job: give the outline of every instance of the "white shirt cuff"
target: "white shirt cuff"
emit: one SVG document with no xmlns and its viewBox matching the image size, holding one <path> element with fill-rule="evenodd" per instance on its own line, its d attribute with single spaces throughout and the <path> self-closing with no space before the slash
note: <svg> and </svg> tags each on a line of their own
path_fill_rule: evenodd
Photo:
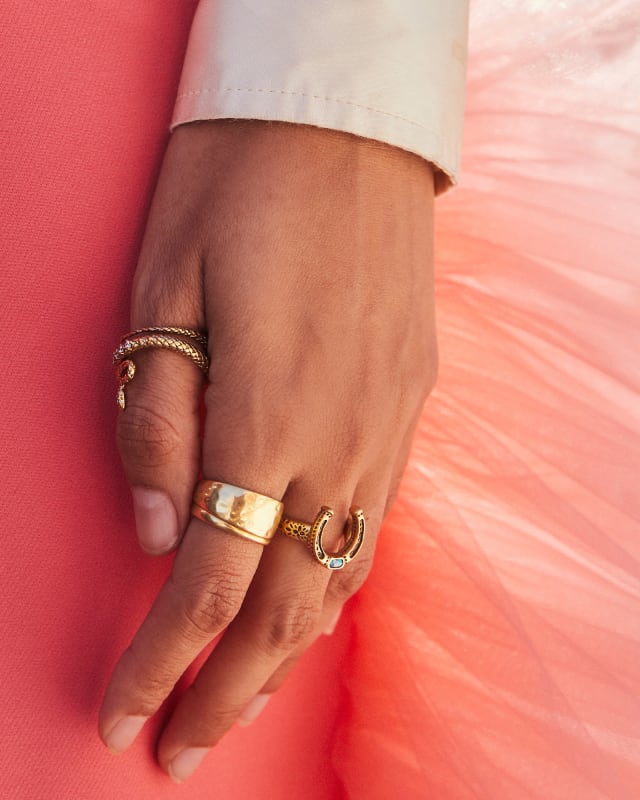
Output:
<svg viewBox="0 0 640 800">
<path fill-rule="evenodd" d="M 314 0 L 313 4 L 294 0 L 201 0 L 192 27 L 171 127 L 196 120 L 229 118 L 278 120 L 336 129 L 385 142 L 421 155 L 437 167 L 436 186 L 439 193 L 458 180 L 461 143 L 467 46 L 468 0 Z"/>
</svg>

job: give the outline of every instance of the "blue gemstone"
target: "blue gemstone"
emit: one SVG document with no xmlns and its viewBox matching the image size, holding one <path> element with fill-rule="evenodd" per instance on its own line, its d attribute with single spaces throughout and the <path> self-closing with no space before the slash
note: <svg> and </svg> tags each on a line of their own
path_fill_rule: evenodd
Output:
<svg viewBox="0 0 640 800">
<path fill-rule="evenodd" d="M 345 562 L 343 558 L 332 558 L 328 564 L 329 569 L 339 569 L 344 566 Z"/>
</svg>

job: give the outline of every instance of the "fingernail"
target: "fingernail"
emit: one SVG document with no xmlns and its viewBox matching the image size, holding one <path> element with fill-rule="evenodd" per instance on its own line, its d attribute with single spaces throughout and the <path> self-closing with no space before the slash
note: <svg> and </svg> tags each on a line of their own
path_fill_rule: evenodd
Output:
<svg viewBox="0 0 640 800">
<path fill-rule="evenodd" d="M 239 726 L 247 726 L 253 722 L 261 713 L 267 704 L 271 696 L 270 694 L 257 694 L 245 707 L 238 717 L 237 722 Z"/>
<path fill-rule="evenodd" d="M 147 720 L 146 716 L 127 716 L 118 721 L 107 736 L 105 738 L 105 743 L 110 751 L 115 754 L 119 754 L 128 748 L 133 742 L 141 730 Z"/>
<path fill-rule="evenodd" d="M 336 613 L 332 619 L 325 628 L 323 632 L 326 635 L 332 635 L 334 632 L 342 612 L 342 607 Z"/>
<path fill-rule="evenodd" d="M 133 487 L 132 492 L 137 533 L 141 547 L 146 551 L 152 554 L 162 553 L 170 549 L 176 544 L 178 537 L 178 530 L 177 515 L 173 503 L 164 492 L 140 487 Z"/>
<path fill-rule="evenodd" d="M 188 748 L 180 752 L 171 762 L 168 767 L 168 775 L 177 783 L 181 783 L 185 781 L 190 777 L 200 764 L 209 750 L 209 748 Z"/>
</svg>

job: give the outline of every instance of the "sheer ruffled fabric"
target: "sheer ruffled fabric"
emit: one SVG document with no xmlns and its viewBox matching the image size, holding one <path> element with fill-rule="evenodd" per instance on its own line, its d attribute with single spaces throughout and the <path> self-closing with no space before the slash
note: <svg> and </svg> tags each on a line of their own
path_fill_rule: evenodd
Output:
<svg viewBox="0 0 640 800">
<path fill-rule="evenodd" d="M 354 636 L 346 678 L 351 714 L 341 727 L 334 758 L 350 797 L 461 800 L 633 800 L 640 795 L 640 491 L 638 487 L 639 430 L 640 214 L 640 119 L 637 84 L 640 73 L 640 16 L 636 2 L 475 2 L 472 12 L 463 187 L 441 201 L 437 215 L 437 297 L 441 358 L 439 385 L 426 407 L 400 498 L 382 534 L 373 574 L 353 607 Z"/>
</svg>

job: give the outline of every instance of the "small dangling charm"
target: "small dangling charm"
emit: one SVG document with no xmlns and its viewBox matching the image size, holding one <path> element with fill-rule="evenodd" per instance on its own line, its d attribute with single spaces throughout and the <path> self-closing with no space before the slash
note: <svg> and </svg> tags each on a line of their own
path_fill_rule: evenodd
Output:
<svg viewBox="0 0 640 800">
<path fill-rule="evenodd" d="M 117 395 L 117 403 L 120 409 L 124 410 L 126 406 L 126 401 L 124 388 L 133 378 L 135 374 L 135 365 L 132 360 L 126 359 L 119 364 L 116 370 L 116 377 L 119 382 L 119 385 Z"/>
</svg>

